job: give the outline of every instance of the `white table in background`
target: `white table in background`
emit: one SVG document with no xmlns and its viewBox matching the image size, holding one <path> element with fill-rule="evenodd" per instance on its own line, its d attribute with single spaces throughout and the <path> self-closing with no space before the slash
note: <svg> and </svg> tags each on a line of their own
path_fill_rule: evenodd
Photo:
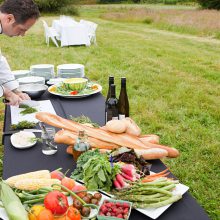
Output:
<svg viewBox="0 0 220 220">
<path fill-rule="evenodd" d="M 86 26 L 77 22 L 73 21 L 74 22 L 68 22 L 66 23 L 60 20 L 54 20 L 52 23 L 52 27 L 56 30 L 59 35 L 59 39 L 61 42 L 61 47 L 65 46 L 74 45 L 83 45 L 90 46 L 90 40 L 88 30 Z"/>
</svg>

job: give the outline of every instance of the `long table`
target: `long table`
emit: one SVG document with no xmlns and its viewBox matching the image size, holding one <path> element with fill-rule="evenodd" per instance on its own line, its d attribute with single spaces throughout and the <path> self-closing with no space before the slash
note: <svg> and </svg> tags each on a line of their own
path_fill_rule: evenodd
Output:
<svg viewBox="0 0 220 220">
<path fill-rule="evenodd" d="M 9 135 L 5 135 L 3 138 L 4 149 L 3 168 L 3 180 L 11 176 L 27 172 L 43 169 L 48 169 L 51 171 L 61 167 L 65 171 L 69 170 L 69 176 L 75 167 L 75 163 L 71 155 L 66 154 L 66 146 L 62 145 L 58 145 L 58 151 L 55 155 L 47 156 L 42 154 L 40 142 L 34 147 L 23 150 L 16 149 L 11 144 Z M 51 100 L 57 114 L 63 117 L 67 118 L 71 115 L 74 116 L 85 115 L 89 117 L 95 122 L 101 125 L 104 125 L 104 110 L 105 102 L 104 98 L 100 93 L 83 99 L 65 99 L 61 97 L 51 95 L 46 91 L 40 100 L 44 100 L 48 99 Z M 158 219 L 159 220 L 209 220 L 208 216 L 202 208 L 190 194 L 189 192 L 186 192 L 181 200 L 171 205 Z M 159 172 L 166 168 L 164 164 L 159 160 L 152 161 L 148 161 L 152 164 L 152 171 Z M 8 131 L 11 123 L 10 112 L 10 108 L 6 106 L 5 112 L 4 131 Z M 132 210 L 130 218 L 132 220 L 152 219 L 135 210 Z"/>
</svg>

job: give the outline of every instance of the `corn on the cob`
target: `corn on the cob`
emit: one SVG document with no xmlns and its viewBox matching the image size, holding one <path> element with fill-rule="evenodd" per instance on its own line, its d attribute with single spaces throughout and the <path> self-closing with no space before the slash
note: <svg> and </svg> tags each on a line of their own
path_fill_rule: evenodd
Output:
<svg viewBox="0 0 220 220">
<path fill-rule="evenodd" d="M 5 182 L 12 187 L 15 187 L 16 182 L 24 179 L 51 179 L 50 172 L 49 170 L 38 170 L 40 171 L 36 171 L 27 173 L 14 176 L 11 177 L 6 180 Z"/>
<path fill-rule="evenodd" d="M 15 183 L 15 188 L 22 190 L 37 190 L 43 187 L 49 187 L 54 184 L 61 184 L 61 181 L 57 179 L 22 179 L 24 180 L 20 180 Z"/>
<path fill-rule="evenodd" d="M 8 185 L 3 182 L 1 182 L 0 192 L 1 200 L 5 209 L 9 219 L 12 220 L 28 220 L 28 215 L 20 200 L 14 192 Z"/>
</svg>

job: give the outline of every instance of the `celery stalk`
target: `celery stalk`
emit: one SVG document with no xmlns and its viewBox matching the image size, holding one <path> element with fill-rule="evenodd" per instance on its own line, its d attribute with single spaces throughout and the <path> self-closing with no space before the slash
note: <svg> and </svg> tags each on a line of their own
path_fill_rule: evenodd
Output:
<svg viewBox="0 0 220 220">
<path fill-rule="evenodd" d="M 1 189 L 0 194 L 1 200 L 3 204 L 7 214 L 10 220 L 28 220 L 28 215 L 20 200 L 10 187 L 11 186 L 9 186 L 3 182 L 1 184 Z"/>
</svg>

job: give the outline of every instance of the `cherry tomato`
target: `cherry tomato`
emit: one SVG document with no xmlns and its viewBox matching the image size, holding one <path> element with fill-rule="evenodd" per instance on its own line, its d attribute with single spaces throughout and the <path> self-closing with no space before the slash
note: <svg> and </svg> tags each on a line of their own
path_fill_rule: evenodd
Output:
<svg viewBox="0 0 220 220">
<path fill-rule="evenodd" d="M 88 189 L 84 186 L 80 185 L 75 185 L 72 190 L 74 193 L 75 191 L 77 195 L 81 198 L 85 197 L 87 193 L 88 192 L 81 192 L 77 193 L 77 191 L 84 191 Z"/>
<path fill-rule="evenodd" d="M 72 190 L 75 185 L 75 181 L 73 179 L 66 177 L 62 179 L 61 184 L 66 187 L 70 190 Z"/>
<path fill-rule="evenodd" d="M 68 201 L 66 196 L 62 193 L 56 190 L 55 191 L 49 192 L 46 196 L 44 200 L 44 204 L 47 209 L 51 210 L 52 213 L 56 215 L 61 215 L 65 213 L 67 211 L 68 207 Z"/>
<path fill-rule="evenodd" d="M 93 84 L 91 88 L 93 89 L 91 90 L 97 90 L 98 89 L 98 85 L 94 84 L 94 86 Z"/>
<path fill-rule="evenodd" d="M 69 207 L 67 213 L 68 214 L 66 214 L 69 219 L 70 220 L 81 220 L 81 216 L 79 210 L 74 207 Z"/>
<path fill-rule="evenodd" d="M 37 220 L 54 220 L 54 219 L 53 215 L 51 211 L 47 209 L 45 209 L 41 211 L 38 216 Z"/>
<path fill-rule="evenodd" d="M 63 173 L 57 170 L 53 171 L 50 173 L 52 179 L 57 179 L 61 180 L 65 177 Z"/>
<path fill-rule="evenodd" d="M 69 93 L 72 95 L 77 95 L 78 93 L 78 91 L 76 90 L 72 91 Z"/>
</svg>

